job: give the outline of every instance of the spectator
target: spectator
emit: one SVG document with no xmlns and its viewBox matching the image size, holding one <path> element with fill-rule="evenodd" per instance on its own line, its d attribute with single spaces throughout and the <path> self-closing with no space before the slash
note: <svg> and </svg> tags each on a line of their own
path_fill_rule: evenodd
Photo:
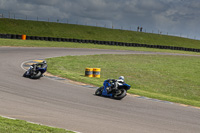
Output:
<svg viewBox="0 0 200 133">
<path fill-rule="evenodd" d="M 140 32 L 142 32 L 143 27 L 140 27 Z"/>
</svg>

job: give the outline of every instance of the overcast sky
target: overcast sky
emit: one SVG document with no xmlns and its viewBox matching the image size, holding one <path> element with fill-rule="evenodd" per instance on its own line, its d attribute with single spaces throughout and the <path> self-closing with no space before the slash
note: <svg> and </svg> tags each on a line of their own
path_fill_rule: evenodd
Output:
<svg viewBox="0 0 200 133">
<path fill-rule="evenodd" d="M 179 36 L 200 39 L 200 33 L 199 35 L 200 27 L 200 0 L 0 0 L 0 14 L 2 14 L 6 17 L 14 18 L 19 18 L 37 20 L 37 16 L 39 20 L 52 21 L 56 22 L 58 20 L 63 23 L 69 23 L 87 25 L 98 26 L 110 28 L 114 27 L 115 28 L 129 30 L 137 30 L 137 26 L 142 26 L 144 31 L 154 33 L 162 32 L 162 34 L 176 35 Z"/>
</svg>

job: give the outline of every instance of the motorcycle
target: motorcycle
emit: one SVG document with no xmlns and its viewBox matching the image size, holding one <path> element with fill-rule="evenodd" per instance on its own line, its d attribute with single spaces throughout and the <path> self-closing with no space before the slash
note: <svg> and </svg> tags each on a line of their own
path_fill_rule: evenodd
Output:
<svg viewBox="0 0 200 133">
<path fill-rule="evenodd" d="M 126 96 L 127 89 L 128 90 L 129 90 L 131 86 L 125 83 L 118 83 L 117 88 L 118 89 L 112 89 L 112 87 L 113 87 L 115 83 L 113 83 L 117 81 L 115 80 L 105 80 L 102 87 L 98 88 L 95 92 L 95 95 L 99 96 L 103 96 L 110 97 L 115 99 L 120 100 Z"/>
<path fill-rule="evenodd" d="M 47 69 L 46 67 L 42 68 L 43 67 L 36 67 L 36 70 L 32 69 L 34 68 L 32 64 L 27 71 L 23 74 L 23 77 L 27 77 L 33 79 L 38 79 L 43 76 L 43 73 L 45 73 Z"/>
</svg>

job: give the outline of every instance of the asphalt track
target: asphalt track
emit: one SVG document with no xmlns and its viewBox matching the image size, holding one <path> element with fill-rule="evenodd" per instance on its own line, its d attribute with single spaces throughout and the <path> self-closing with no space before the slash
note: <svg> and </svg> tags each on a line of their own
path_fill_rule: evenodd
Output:
<svg viewBox="0 0 200 133">
<path fill-rule="evenodd" d="M 160 102 L 129 96 L 120 101 L 108 98 L 100 97 L 94 95 L 94 89 L 74 84 L 68 82 L 64 83 L 44 77 L 39 80 L 32 80 L 21 76 L 25 72 L 21 67 L 21 65 L 24 61 L 36 59 L 43 59 L 47 57 L 51 57 L 69 55 L 107 54 L 156 54 L 149 52 L 119 51 L 109 50 L 85 49 L 50 48 L 34 48 L 12 47 L 0 47 L 0 115 L 29 121 L 46 125 L 68 129 L 85 133 L 199 133 L 200 129 L 200 110 L 192 107 L 186 107 L 175 104 Z"/>
</svg>

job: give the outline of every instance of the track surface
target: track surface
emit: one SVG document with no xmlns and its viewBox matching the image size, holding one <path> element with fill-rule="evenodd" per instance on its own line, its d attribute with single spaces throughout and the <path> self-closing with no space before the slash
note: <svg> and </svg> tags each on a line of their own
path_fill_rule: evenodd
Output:
<svg viewBox="0 0 200 133">
<path fill-rule="evenodd" d="M 156 102 L 129 96 L 120 101 L 108 98 L 100 97 L 94 95 L 94 89 L 68 83 L 64 83 L 48 79 L 44 77 L 39 80 L 33 80 L 21 77 L 24 71 L 21 67 L 22 62 L 33 59 L 42 59 L 47 57 L 51 57 L 69 55 L 107 54 L 154 54 L 150 52 L 119 51 L 88 49 L 77 49 L 55 48 L 28 48 L 6 47 L 0 47 L 0 115 L 34 122 L 52 126 L 59 127 L 86 133 L 162 133 L 199 133 L 200 129 L 200 110 L 192 107 L 185 107 L 175 104 Z"/>
</svg>

